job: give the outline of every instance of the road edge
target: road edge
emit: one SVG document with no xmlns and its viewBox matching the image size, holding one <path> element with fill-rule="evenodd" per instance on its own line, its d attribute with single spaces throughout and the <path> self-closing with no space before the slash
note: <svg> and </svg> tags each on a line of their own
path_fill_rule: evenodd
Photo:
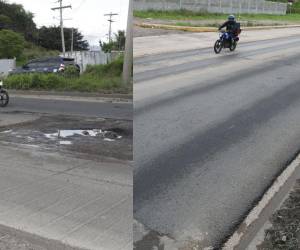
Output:
<svg viewBox="0 0 300 250">
<path fill-rule="evenodd" d="M 173 30 L 191 32 L 199 32 L 197 33 L 204 32 L 216 32 L 219 30 L 215 27 L 203 27 L 187 26 L 169 25 L 165 24 L 145 23 L 135 23 L 136 26 L 143 28 L 160 29 Z M 247 27 L 243 27 L 243 30 L 247 31 L 248 30 L 265 30 L 274 29 L 293 28 L 299 28 L 300 26 L 300 25 L 279 25 L 277 26 L 259 26 Z"/>
<path fill-rule="evenodd" d="M 132 102 L 133 96 L 133 94 L 112 94 L 92 93 L 70 92 L 45 91 L 36 91 L 30 90 L 26 91 L 16 90 L 8 90 L 11 97 L 30 98 L 50 99 L 59 100 L 70 100 L 91 101 L 114 102 Z"/>
<path fill-rule="evenodd" d="M 245 242 L 242 241 L 249 235 L 247 234 L 252 234 L 251 229 L 252 229 L 257 225 L 255 225 L 260 219 L 266 211 L 271 202 L 274 200 L 278 193 L 282 191 L 288 182 L 299 169 L 300 165 L 300 154 L 297 154 L 296 158 L 289 164 L 275 180 L 273 183 L 264 194 L 262 198 L 254 208 L 250 211 L 246 217 L 230 237 L 223 245 L 221 249 L 223 250 L 227 250 L 240 249 L 240 245 Z M 267 211 L 272 214 L 276 209 L 275 207 L 274 211 Z"/>
<path fill-rule="evenodd" d="M 133 101 L 132 99 L 119 97 L 104 97 L 98 96 L 100 97 L 94 96 L 95 97 L 91 96 L 90 97 L 84 96 L 77 96 L 63 95 L 45 94 L 47 93 L 41 94 L 33 94 L 27 93 L 29 94 L 10 93 L 10 97 L 13 98 L 35 99 L 46 100 L 68 101 L 70 101 L 89 102 L 110 103 L 132 103 Z"/>
</svg>

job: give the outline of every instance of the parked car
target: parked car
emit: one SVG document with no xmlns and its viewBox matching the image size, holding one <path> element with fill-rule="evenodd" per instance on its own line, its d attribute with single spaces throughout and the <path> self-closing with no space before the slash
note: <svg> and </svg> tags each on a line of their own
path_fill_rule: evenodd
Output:
<svg viewBox="0 0 300 250">
<path fill-rule="evenodd" d="M 72 65 L 76 67 L 78 71 L 79 74 L 80 72 L 80 68 L 78 64 L 76 64 L 74 59 L 73 58 L 54 57 L 50 57 L 46 58 L 37 59 L 30 61 L 21 67 L 15 68 L 17 69 L 10 71 L 10 75 L 18 74 L 31 73 L 60 73 L 64 72 L 66 67 Z"/>
</svg>

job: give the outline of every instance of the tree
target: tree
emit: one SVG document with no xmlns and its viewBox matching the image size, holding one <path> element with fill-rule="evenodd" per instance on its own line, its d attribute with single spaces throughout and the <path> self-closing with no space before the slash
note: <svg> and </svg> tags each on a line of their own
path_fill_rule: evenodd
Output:
<svg viewBox="0 0 300 250">
<path fill-rule="evenodd" d="M 39 29 L 38 34 L 38 45 L 48 49 L 61 51 L 62 50 L 61 39 L 60 27 L 52 26 L 54 27 L 46 27 L 44 26 Z M 89 46 L 88 42 L 85 40 L 83 40 L 83 35 L 77 30 L 79 29 L 73 29 L 74 39 L 74 44 L 73 42 L 74 50 L 88 50 Z M 71 50 L 72 29 L 70 28 L 65 28 L 64 31 L 65 38 L 66 50 Z"/>
<path fill-rule="evenodd" d="M 28 12 L 24 9 L 22 5 L 18 4 L 9 4 L 2 0 L 0 0 L 0 29 L 10 29 L 16 32 L 21 33 L 22 33 L 27 41 L 35 42 L 37 34 L 37 30 L 36 25 L 33 20 L 34 15 L 30 12 Z"/>
<path fill-rule="evenodd" d="M 108 43 L 100 41 L 100 46 L 103 51 L 107 53 L 108 53 L 115 50 L 116 51 L 123 51 L 125 50 L 125 46 L 126 40 L 125 31 L 119 30 L 118 32 L 114 34 L 114 38 L 113 38 L 112 42 L 108 42 Z"/>
<path fill-rule="evenodd" d="M 16 58 L 20 57 L 23 51 L 24 47 L 24 37 L 20 34 L 17 33 L 10 30 L 1 30 L 0 33 L 0 58 L 6 58 L 8 59 L 16 57 Z"/>
<path fill-rule="evenodd" d="M 12 27 L 12 21 L 8 16 L 1 14 L 0 15 L 0 29 L 11 29 Z"/>
</svg>

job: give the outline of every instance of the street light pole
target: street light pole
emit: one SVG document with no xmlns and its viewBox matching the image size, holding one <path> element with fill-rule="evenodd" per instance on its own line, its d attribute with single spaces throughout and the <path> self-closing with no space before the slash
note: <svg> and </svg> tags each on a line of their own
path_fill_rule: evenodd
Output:
<svg viewBox="0 0 300 250">
<path fill-rule="evenodd" d="M 133 15 L 132 0 L 129 0 L 128 18 L 127 23 L 126 41 L 125 48 L 124 60 L 123 71 L 123 84 L 130 84 L 130 83 L 132 79 L 132 75 L 133 57 Z"/>
</svg>

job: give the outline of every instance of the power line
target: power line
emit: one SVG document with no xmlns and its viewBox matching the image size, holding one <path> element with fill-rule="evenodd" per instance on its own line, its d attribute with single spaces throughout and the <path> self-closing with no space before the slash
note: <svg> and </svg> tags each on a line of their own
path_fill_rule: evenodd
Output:
<svg viewBox="0 0 300 250">
<path fill-rule="evenodd" d="M 74 9 L 74 12 L 77 12 L 86 1 L 87 0 L 82 0 L 78 6 Z"/>
<path fill-rule="evenodd" d="M 50 9 L 54 11 L 56 10 L 60 10 L 60 21 L 61 33 L 62 45 L 63 55 L 65 56 L 66 49 L 65 46 L 64 29 L 63 24 L 63 9 L 72 8 L 72 6 L 71 5 L 63 6 L 62 1 L 64 0 L 59 0 L 60 6 L 58 7 L 52 8 Z"/>
<path fill-rule="evenodd" d="M 108 34 L 109 38 L 109 42 L 113 41 L 112 40 L 112 23 L 115 22 L 112 18 L 114 16 L 120 15 L 116 13 L 112 13 L 112 12 L 108 14 L 103 15 L 105 16 L 109 16 L 108 23 L 109 21 L 109 32 Z"/>
</svg>

